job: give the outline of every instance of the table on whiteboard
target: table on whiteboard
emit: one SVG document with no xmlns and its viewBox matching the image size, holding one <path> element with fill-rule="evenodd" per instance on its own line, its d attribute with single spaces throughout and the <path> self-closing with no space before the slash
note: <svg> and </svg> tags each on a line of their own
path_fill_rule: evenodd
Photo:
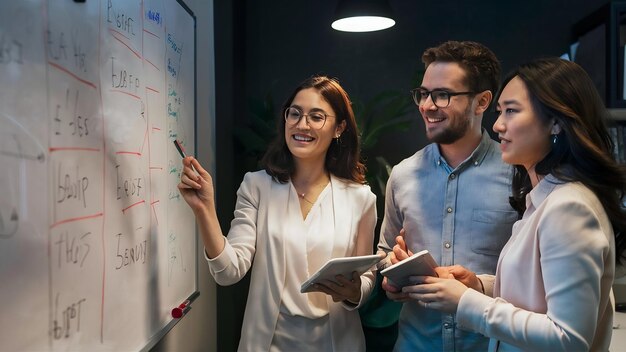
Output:
<svg viewBox="0 0 626 352">
<path fill-rule="evenodd" d="M 4 305 L 0 320 L 0 338 L 3 350 L 141 350 L 172 324 L 171 309 L 197 292 L 195 220 L 177 190 L 182 164 L 172 141 L 178 138 L 192 155 L 195 148 L 195 17 L 180 0 L 88 0 L 81 2 L 66 0 L 24 0 L 0 2 L 0 281 L 0 298 Z"/>
</svg>

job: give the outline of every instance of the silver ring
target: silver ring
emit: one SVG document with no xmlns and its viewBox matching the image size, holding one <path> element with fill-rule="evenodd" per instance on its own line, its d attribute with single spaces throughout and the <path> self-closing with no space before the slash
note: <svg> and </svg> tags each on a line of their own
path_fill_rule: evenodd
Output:
<svg viewBox="0 0 626 352">
<path fill-rule="evenodd" d="M 428 308 L 429 302 L 423 302 L 423 304 L 424 308 Z"/>
</svg>

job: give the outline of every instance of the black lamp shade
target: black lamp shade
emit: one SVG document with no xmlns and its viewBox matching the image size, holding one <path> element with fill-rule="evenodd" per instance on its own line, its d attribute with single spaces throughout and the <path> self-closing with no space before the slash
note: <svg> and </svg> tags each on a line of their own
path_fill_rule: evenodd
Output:
<svg viewBox="0 0 626 352">
<path fill-rule="evenodd" d="M 336 8 L 334 20 L 350 17 L 363 16 L 372 16 L 392 18 L 392 11 L 388 1 L 384 0 L 339 0 Z"/>
</svg>

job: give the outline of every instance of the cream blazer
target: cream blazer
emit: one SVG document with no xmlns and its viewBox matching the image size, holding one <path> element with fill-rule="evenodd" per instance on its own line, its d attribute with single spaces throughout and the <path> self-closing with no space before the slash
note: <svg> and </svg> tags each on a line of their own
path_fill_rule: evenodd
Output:
<svg viewBox="0 0 626 352">
<path fill-rule="evenodd" d="M 490 351 L 605 351 L 609 348 L 612 332 L 613 309 L 609 299 L 615 266 L 615 250 L 613 230 L 609 219 L 600 201 L 592 191 L 580 183 L 563 183 L 548 174 L 527 196 L 527 209 L 522 219 L 515 224 L 511 238 L 501 252 L 495 277 L 481 274 L 488 295 L 493 286 L 494 299 L 468 289 L 461 297 L 456 316 L 460 327 L 467 328 L 491 337 Z"/>
<path fill-rule="evenodd" d="M 252 268 L 250 288 L 244 316 L 239 351 L 269 351 L 279 313 L 285 277 L 285 267 L 305 257 L 303 253 L 286 253 L 283 246 L 285 234 L 277 230 L 284 217 L 284 205 L 288 203 L 291 183 L 280 184 L 274 180 L 263 170 L 246 174 L 237 194 L 237 204 L 224 250 L 218 257 L 208 260 L 210 272 L 219 285 L 230 285 L 236 283 Z M 335 213 L 335 230 L 332 257 L 342 257 L 372 253 L 355 253 L 358 242 L 365 241 L 369 248 L 373 248 L 374 231 L 376 222 L 375 196 L 368 186 L 357 184 L 340 179 L 331 175 L 332 197 Z M 333 302 L 331 297 L 327 296 L 334 351 L 357 351 L 365 349 L 364 337 L 357 309 L 367 299 L 373 288 L 375 276 L 371 270 L 361 276 L 361 302 L 357 306 Z"/>
</svg>

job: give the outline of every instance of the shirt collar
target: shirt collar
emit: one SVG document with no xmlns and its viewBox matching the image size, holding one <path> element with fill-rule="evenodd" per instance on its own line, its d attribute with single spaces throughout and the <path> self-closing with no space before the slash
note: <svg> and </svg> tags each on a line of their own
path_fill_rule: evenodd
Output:
<svg viewBox="0 0 626 352">
<path fill-rule="evenodd" d="M 485 158 L 489 150 L 492 146 L 491 139 L 489 135 L 483 127 L 482 134 L 480 143 L 468 158 L 459 164 L 456 169 L 452 169 L 441 154 L 439 148 L 437 144 L 434 145 L 434 154 L 433 152 L 435 166 L 436 165 L 446 170 L 448 174 L 456 170 L 460 170 L 467 165 L 480 166 Z"/>
<path fill-rule="evenodd" d="M 532 207 L 535 208 L 544 201 L 547 196 L 552 192 L 557 185 L 565 183 L 551 174 L 548 174 L 530 191 L 526 197 L 526 208 L 529 209 Z"/>
</svg>

